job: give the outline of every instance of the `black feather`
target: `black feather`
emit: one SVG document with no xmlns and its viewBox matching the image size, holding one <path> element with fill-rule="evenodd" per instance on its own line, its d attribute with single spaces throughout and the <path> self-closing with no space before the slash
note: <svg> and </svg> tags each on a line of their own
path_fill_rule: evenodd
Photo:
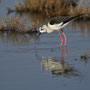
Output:
<svg viewBox="0 0 90 90">
<path fill-rule="evenodd" d="M 77 18 L 83 15 L 84 14 L 79 14 L 81 15 L 74 16 L 64 21 L 63 20 L 63 24 L 64 24 Z"/>
<path fill-rule="evenodd" d="M 65 16 L 67 17 L 57 17 L 53 19 L 49 22 L 51 25 L 58 24 L 60 24 L 62 21 L 63 23 L 64 24 L 77 18 L 85 14 L 79 14 L 81 15 L 77 15 L 72 17 L 68 16 L 69 17 Z"/>
</svg>

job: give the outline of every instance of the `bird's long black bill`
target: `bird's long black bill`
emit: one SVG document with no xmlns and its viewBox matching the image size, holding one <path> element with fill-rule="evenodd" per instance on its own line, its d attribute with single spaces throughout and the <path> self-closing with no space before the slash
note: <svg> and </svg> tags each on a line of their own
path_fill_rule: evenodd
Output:
<svg viewBox="0 0 90 90">
<path fill-rule="evenodd" d="M 40 36 L 41 34 L 41 32 L 39 31 L 37 31 L 37 35 Z"/>
<path fill-rule="evenodd" d="M 39 32 L 39 35 L 41 35 L 41 32 Z"/>
</svg>

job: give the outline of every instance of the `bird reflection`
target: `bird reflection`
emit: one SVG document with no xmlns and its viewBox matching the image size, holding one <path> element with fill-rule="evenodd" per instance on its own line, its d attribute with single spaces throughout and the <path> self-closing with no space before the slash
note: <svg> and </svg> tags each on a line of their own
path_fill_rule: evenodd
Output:
<svg viewBox="0 0 90 90">
<path fill-rule="evenodd" d="M 68 53 L 68 51 L 66 47 L 64 47 L 64 48 L 63 50 L 63 47 L 61 47 L 61 52 L 60 61 L 63 60 L 63 62 L 66 57 Z M 64 54 L 64 50 L 65 49 L 65 56 Z"/>
<path fill-rule="evenodd" d="M 50 70 L 51 74 L 58 75 L 65 75 L 69 74 L 74 71 L 74 69 L 68 65 L 65 61 L 66 57 L 68 53 L 67 48 L 66 47 L 62 48 L 61 46 L 61 52 L 60 59 L 59 60 L 54 57 L 42 57 L 41 64 L 42 69 L 45 70 Z M 65 55 L 64 52 L 64 48 L 65 50 Z"/>
</svg>

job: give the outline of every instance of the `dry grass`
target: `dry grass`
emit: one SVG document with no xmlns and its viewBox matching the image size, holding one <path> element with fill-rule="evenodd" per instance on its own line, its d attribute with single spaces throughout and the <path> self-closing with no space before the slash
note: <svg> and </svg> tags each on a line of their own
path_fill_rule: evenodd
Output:
<svg viewBox="0 0 90 90">
<path fill-rule="evenodd" d="M 4 41 L 8 43 L 12 42 L 10 43 L 14 44 L 18 44 L 29 43 L 32 38 L 36 40 L 40 37 L 38 36 L 36 30 L 35 32 L 36 28 L 34 28 L 28 24 L 28 23 L 27 19 L 21 20 L 19 16 L 16 17 L 12 16 L 11 17 L 7 17 L 3 18 L 2 19 L 0 26 L 0 38 Z"/>
<path fill-rule="evenodd" d="M 47 16 L 49 17 L 56 16 L 61 16 L 59 15 L 64 16 L 72 16 L 83 13 L 89 13 L 89 14 L 86 15 L 82 18 L 86 19 L 90 19 L 90 4 L 90 0 L 87 0 L 89 1 L 85 4 L 86 3 L 82 0 L 81 0 L 79 4 L 78 1 L 79 0 L 23 0 L 23 4 L 20 4 L 18 1 L 16 4 L 16 10 L 21 12 L 26 11 L 31 11 L 36 12 L 43 13 Z"/>
<path fill-rule="evenodd" d="M 2 18 L 2 20 L 0 26 L 0 31 L 14 32 L 23 33 L 29 33 L 33 32 L 35 28 L 32 27 L 28 24 L 27 20 L 23 19 L 25 20 L 20 20 L 20 17 L 16 16 L 18 17 L 11 16 L 13 17 L 8 17 Z"/>
<path fill-rule="evenodd" d="M 70 4 L 71 5 L 75 7 L 77 4 L 77 0 L 63 0 L 65 1 L 61 0 L 23 0 L 23 4 L 21 5 L 18 1 L 16 4 L 16 10 L 19 11 L 31 11 L 45 13 L 48 17 L 50 15 L 51 16 L 55 15 L 58 14 L 56 15 L 61 14 L 65 14 L 63 9 L 67 9 L 69 6 L 70 8 Z M 64 10 L 66 11 L 68 10 Z"/>
<path fill-rule="evenodd" d="M 87 13 L 80 19 L 86 20 L 90 20 L 90 0 L 88 0 L 88 1 L 85 5 L 85 0 L 81 0 L 80 3 L 81 4 L 78 4 L 75 8 L 71 6 L 69 12 L 68 13 L 69 17 L 71 15 L 72 16 L 84 13 Z"/>
</svg>

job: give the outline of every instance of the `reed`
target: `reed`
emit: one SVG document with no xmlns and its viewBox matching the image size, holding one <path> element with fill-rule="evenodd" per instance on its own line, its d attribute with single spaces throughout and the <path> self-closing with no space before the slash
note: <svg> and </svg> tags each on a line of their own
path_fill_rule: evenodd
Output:
<svg viewBox="0 0 90 90">
<path fill-rule="evenodd" d="M 86 20 L 90 20 L 90 0 L 87 1 L 89 2 L 85 3 L 85 0 L 81 0 L 80 2 L 75 8 L 71 6 L 69 11 L 68 14 L 70 16 L 72 16 L 84 13 L 86 14 L 84 16 L 79 19 L 83 20 L 81 19 Z"/>
<path fill-rule="evenodd" d="M 49 17 L 58 16 L 72 16 L 83 13 L 89 13 L 82 18 L 85 19 L 90 19 L 90 0 L 88 0 L 88 1 L 85 5 L 85 0 L 81 0 L 79 3 L 78 0 L 23 0 L 23 2 L 21 5 L 18 1 L 16 4 L 16 10 L 21 12 L 26 11 L 31 11 L 37 13 L 38 12 L 39 13 L 43 13 L 45 15 Z"/>
<path fill-rule="evenodd" d="M 2 20 L 0 26 L 0 31 L 14 32 L 21 33 L 30 33 L 34 32 L 34 29 L 36 28 L 34 28 L 27 23 L 29 22 L 25 19 L 23 20 L 19 19 L 21 18 L 17 16 L 17 17 L 12 16 L 10 17 L 6 17 L 2 18 Z"/>
</svg>

